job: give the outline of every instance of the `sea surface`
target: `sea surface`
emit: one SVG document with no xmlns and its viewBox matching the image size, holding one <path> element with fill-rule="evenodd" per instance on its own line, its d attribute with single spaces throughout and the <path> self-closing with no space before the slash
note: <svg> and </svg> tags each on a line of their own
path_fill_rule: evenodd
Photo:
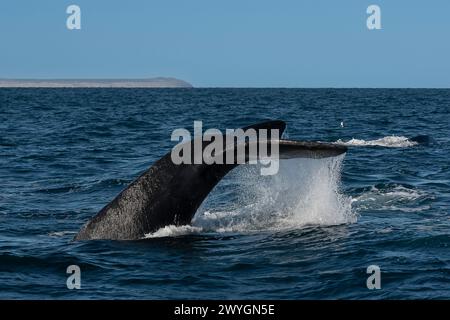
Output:
<svg viewBox="0 0 450 320">
<path fill-rule="evenodd" d="M 450 298 L 450 90 L 386 89 L 0 89 L 0 299 L 423 299 Z M 243 165 L 231 172 L 214 190 L 202 205 L 190 226 L 170 226 L 135 241 L 71 241 L 80 227 L 141 173 L 177 144 L 170 139 L 173 129 L 184 128 L 192 131 L 194 120 L 202 120 L 204 128 L 233 129 L 269 119 L 280 119 L 287 122 L 286 138 L 325 141 L 349 145 L 345 156 L 320 160 L 306 159 L 282 160 L 278 175 L 262 177 L 255 165 Z M 69 265 L 78 265 L 81 271 L 81 289 L 67 289 Z M 380 268 L 381 289 L 369 290 L 367 268 L 373 264 Z M 419 144 L 407 139 L 425 134 L 431 143 Z"/>
</svg>

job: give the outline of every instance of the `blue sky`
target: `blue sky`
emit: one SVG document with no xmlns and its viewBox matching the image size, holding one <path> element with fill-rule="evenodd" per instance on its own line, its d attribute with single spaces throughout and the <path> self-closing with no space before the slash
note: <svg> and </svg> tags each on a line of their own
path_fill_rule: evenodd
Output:
<svg viewBox="0 0 450 320">
<path fill-rule="evenodd" d="M 129 1 L 99 0 L 42 0 L 38 1 L 4 0 L 0 4 L 0 78 L 139 78 L 157 76 L 173 76 L 189 81 L 195 86 L 220 87 L 450 87 L 450 0 L 421 1 L 413 0 L 368 1 L 362 0 L 306 0 L 133 0 Z M 74 3 L 81 7 L 83 29 L 70 31 L 66 27 L 66 7 Z M 366 8 L 373 3 L 381 7 L 382 30 L 368 30 L 366 26 Z"/>
</svg>

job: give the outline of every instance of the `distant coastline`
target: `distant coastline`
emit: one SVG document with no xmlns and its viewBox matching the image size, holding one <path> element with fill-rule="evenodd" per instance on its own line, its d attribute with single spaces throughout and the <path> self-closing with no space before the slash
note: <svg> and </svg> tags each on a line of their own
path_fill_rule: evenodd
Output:
<svg viewBox="0 0 450 320">
<path fill-rule="evenodd" d="M 0 79 L 0 88 L 189 88 L 193 87 L 191 84 L 183 80 L 169 77 L 155 77 L 157 78 L 137 79 Z"/>
</svg>

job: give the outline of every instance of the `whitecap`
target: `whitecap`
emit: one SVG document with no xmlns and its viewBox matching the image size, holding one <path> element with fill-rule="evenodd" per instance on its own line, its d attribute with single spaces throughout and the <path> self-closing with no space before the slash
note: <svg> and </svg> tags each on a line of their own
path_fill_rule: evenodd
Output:
<svg viewBox="0 0 450 320">
<path fill-rule="evenodd" d="M 379 188 L 374 186 L 369 190 L 359 195 L 352 198 L 352 205 L 357 211 L 366 210 L 387 210 L 407 212 L 418 212 L 430 209 L 430 205 L 420 205 L 421 200 L 432 199 L 434 197 L 421 190 L 400 185 L 394 185 Z"/>
<path fill-rule="evenodd" d="M 378 146 L 394 148 L 401 148 L 415 146 L 419 143 L 409 140 L 408 137 L 391 135 L 392 136 L 387 136 L 379 139 L 371 140 L 356 139 L 354 138 L 348 141 L 344 141 L 340 139 L 334 143 L 347 146 Z"/>
</svg>

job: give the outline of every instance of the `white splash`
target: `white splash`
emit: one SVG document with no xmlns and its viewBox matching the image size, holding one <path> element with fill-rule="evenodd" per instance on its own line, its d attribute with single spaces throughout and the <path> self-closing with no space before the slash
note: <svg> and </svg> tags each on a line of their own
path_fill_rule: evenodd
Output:
<svg viewBox="0 0 450 320">
<path fill-rule="evenodd" d="M 335 225 L 356 222 L 356 216 L 351 209 L 351 199 L 339 192 L 341 166 L 344 156 L 334 158 L 318 159 L 293 159 L 281 161 L 279 173 L 273 176 L 259 176 L 258 166 L 252 165 L 240 166 L 230 177 L 226 177 L 212 193 L 206 202 L 198 211 L 192 222 L 192 226 L 169 226 L 145 237 L 153 237 L 175 236 L 203 232 L 237 232 L 241 233 L 263 231 L 274 231 L 300 228 L 309 225 Z M 218 211 L 216 203 L 227 203 L 228 207 Z M 234 199 L 230 201 L 229 189 L 234 190 Z"/>
<path fill-rule="evenodd" d="M 194 233 L 199 233 L 203 230 L 200 228 L 188 225 L 178 226 L 173 225 L 169 225 L 162 228 L 153 233 L 146 234 L 144 238 L 152 238 L 169 237 L 173 237 Z"/>
<path fill-rule="evenodd" d="M 320 159 L 293 159 L 280 161 L 280 170 L 277 175 L 264 177 L 256 174 L 251 166 L 246 166 L 239 174 L 241 182 L 238 191 L 240 195 L 237 202 L 241 206 L 231 211 L 222 212 L 200 211 L 193 220 L 193 225 L 220 232 L 231 231 L 238 232 L 268 230 L 295 229 L 307 225 L 334 225 L 352 222 L 356 222 L 356 216 L 352 214 L 350 198 L 343 195 L 339 192 L 340 170 L 344 156 L 334 158 Z"/>
<path fill-rule="evenodd" d="M 414 146 L 418 144 L 417 142 L 409 140 L 409 139 L 403 136 L 397 136 L 393 135 L 391 136 L 387 136 L 379 139 L 373 140 L 352 139 L 348 141 L 344 141 L 340 139 L 334 143 L 347 146 L 377 146 L 397 148 Z"/>
</svg>

